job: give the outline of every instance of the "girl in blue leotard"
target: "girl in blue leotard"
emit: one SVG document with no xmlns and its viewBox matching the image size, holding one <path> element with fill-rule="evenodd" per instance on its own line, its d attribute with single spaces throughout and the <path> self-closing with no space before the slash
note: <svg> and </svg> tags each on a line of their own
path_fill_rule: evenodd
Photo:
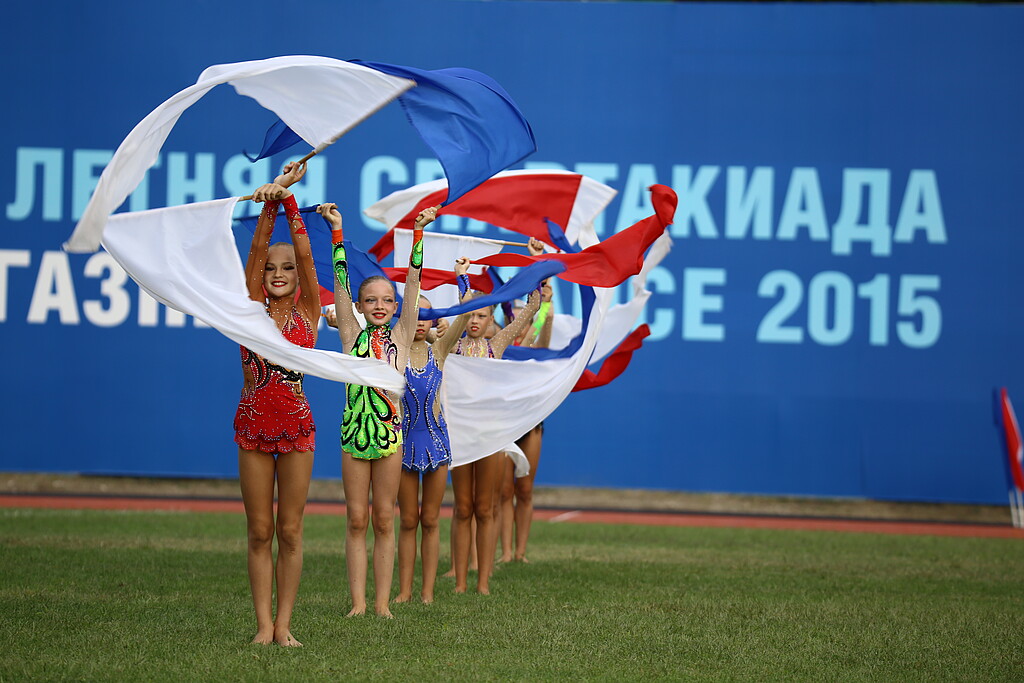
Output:
<svg viewBox="0 0 1024 683">
<path fill-rule="evenodd" d="M 423 581 L 421 591 L 422 603 L 432 604 L 439 557 L 439 534 L 438 521 L 451 461 L 451 448 L 440 397 L 443 366 L 446 358 L 466 325 L 463 317 L 431 345 L 426 341 L 432 322 L 424 319 L 418 322 L 406 369 L 407 388 L 403 398 L 403 451 L 402 472 L 398 496 L 401 522 L 398 546 L 399 574 L 399 593 L 394 602 L 407 602 L 411 599 L 415 566 L 417 526 L 422 527 L 421 549 Z M 430 302 L 422 295 L 418 301 L 421 308 L 431 308 Z M 422 503 L 418 494 L 421 475 L 423 484 Z M 465 286 L 460 277 L 460 288 Z"/>
</svg>

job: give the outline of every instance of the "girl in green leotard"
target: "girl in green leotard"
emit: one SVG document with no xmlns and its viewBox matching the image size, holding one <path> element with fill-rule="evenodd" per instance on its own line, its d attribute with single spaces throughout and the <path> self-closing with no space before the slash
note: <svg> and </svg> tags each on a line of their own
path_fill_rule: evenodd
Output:
<svg viewBox="0 0 1024 683">
<path fill-rule="evenodd" d="M 392 618 L 389 605 L 395 554 L 394 513 L 401 473 L 401 402 L 395 394 L 373 387 L 349 384 L 346 388 L 346 405 L 341 429 L 342 473 L 347 508 L 346 561 L 352 606 L 348 616 L 360 615 L 366 612 L 367 545 L 366 538 L 368 523 L 372 519 L 374 534 L 374 554 L 375 612 L 382 617 Z M 317 210 L 332 226 L 335 303 L 337 322 L 344 352 L 363 357 L 374 357 L 389 363 L 400 373 L 404 373 L 417 322 L 423 227 L 435 219 L 437 207 L 426 208 L 416 217 L 412 250 L 405 288 L 405 305 L 396 325 L 391 326 L 397 307 L 395 288 L 390 280 L 380 276 L 369 278 L 360 285 L 354 303 L 351 296 L 342 230 L 342 217 L 334 204 L 322 204 Z M 353 303 L 366 322 L 365 330 L 361 327 L 353 311 Z"/>
</svg>

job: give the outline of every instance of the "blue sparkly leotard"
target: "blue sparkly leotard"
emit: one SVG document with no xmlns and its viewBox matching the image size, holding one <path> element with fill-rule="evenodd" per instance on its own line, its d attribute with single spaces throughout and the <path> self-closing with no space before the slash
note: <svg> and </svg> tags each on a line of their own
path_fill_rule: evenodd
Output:
<svg viewBox="0 0 1024 683">
<path fill-rule="evenodd" d="M 442 372 L 435 360 L 432 350 L 428 347 L 427 361 L 422 369 L 415 369 L 410 362 L 405 369 L 407 386 L 402 398 L 404 418 L 402 428 L 404 444 L 403 457 L 403 469 L 414 472 L 429 472 L 451 463 L 451 451 L 447 425 L 442 412 L 435 410 L 442 379 Z"/>
</svg>

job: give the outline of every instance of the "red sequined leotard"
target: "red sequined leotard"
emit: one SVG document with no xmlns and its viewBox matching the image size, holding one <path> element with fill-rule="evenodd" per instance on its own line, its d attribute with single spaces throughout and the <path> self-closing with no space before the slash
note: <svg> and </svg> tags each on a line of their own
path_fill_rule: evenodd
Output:
<svg viewBox="0 0 1024 683">
<path fill-rule="evenodd" d="M 275 364 L 242 346 L 241 356 L 245 381 L 234 422 L 236 444 L 247 450 L 257 450 L 268 453 L 287 453 L 293 450 L 313 451 L 315 427 L 307 398 L 303 391 L 303 374 Z M 294 306 L 290 318 L 281 332 L 291 343 L 308 348 L 315 346 L 315 335 L 310 325 Z"/>
</svg>

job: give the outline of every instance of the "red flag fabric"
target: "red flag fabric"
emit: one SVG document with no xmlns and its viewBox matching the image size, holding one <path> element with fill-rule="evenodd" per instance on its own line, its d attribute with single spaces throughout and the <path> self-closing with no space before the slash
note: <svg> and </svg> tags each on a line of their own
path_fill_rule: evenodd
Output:
<svg viewBox="0 0 1024 683">
<path fill-rule="evenodd" d="M 546 219 L 550 219 L 564 229 L 571 243 L 582 226 L 589 223 L 608 205 L 615 193 L 611 188 L 579 174 L 548 170 L 518 170 L 499 173 L 437 212 L 439 216 L 449 214 L 471 218 L 537 238 L 551 244 Z M 365 213 L 395 229 L 411 228 L 417 215 L 422 209 L 442 203 L 448 188 L 442 181 L 434 181 L 396 192 L 366 209 Z M 389 230 L 369 251 L 381 261 L 393 250 L 393 233 Z"/>
<path fill-rule="evenodd" d="M 1000 392 L 1002 420 L 1006 443 L 1011 475 L 1015 486 L 1018 491 L 1024 491 L 1024 448 L 1018 423 L 1011 403 L 1006 388 L 1002 388 Z"/>
<path fill-rule="evenodd" d="M 645 252 L 671 223 L 678 200 L 674 191 L 665 185 L 654 185 L 650 187 L 655 214 L 612 236 L 575 254 L 544 254 L 537 256 L 508 253 L 501 253 L 474 261 L 474 263 L 492 266 L 513 266 L 524 267 L 541 260 L 556 260 L 565 264 L 566 271 L 559 274 L 559 278 L 582 285 L 598 287 L 614 287 L 642 270 Z"/>
<path fill-rule="evenodd" d="M 573 388 L 572 392 L 584 390 L 606 385 L 623 373 L 631 360 L 633 352 L 642 346 L 642 341 L 651 333 L 648 324 L 643 324 L 626 337 L 612 353 L 604 360 L 598 373 L 586 369 Z"/>
<path fill-rule="evenodd" d="M 393 252 L 394 248 L 394 228 L 387 231 L 367 252 L 371 254 L 377 259 L 378 263 L 383 262 L 384 258 Z"/>
<path fill-rule="evenodd" d="M 454 271 L 426 268 L 421 268 L 420 278 L 422 290 L 429 290 L 444 284 L 458 284 Z M 493 282 L 487 272 L 477 274 L 469 273 L 470 287 L 474 290 L 489 293 L 493 288 Z M 383 270 L 389 279 L 395 282 L 406 282 L 407 268 L 384 267 Z"/>
</svg>

